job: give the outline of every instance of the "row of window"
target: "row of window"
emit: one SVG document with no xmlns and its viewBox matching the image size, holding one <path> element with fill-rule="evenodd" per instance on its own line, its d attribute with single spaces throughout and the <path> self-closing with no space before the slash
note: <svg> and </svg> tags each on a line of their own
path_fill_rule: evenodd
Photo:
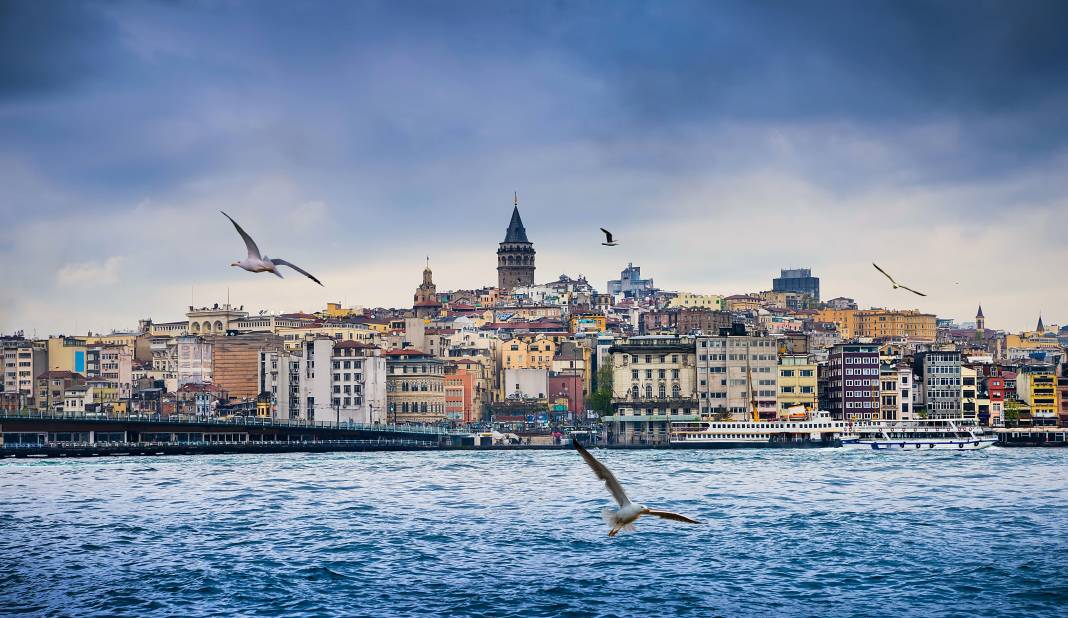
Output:
<svg viewBox="0 0 1068 618">
<path fill-rule="evenodd" d="M 666 369 L 659 369 L 657 372 L 657 377 L 661 379 L 666 379 Z M 654 370 L 650 369 L 645 369 L 645 379 L 652 379 Z M 672 379 L 679 379 L 679 369 L 671 369 L 671 375 Z M 639 379 L 639 370 L 632 370 L 632 379 L 635 380 Z"/>
<path fill-rule="evenodd" d="M 629 356 L 631 364 L 637 364 L 640 362 L 639 358 L 644 358 L 644 363 L 647 364 L 653 363 L 654 355 L 647 354 L 642 357 L 633 354 Z M 668 355 L 664 354 L 659 355 L 654 357 L 658 359 L 656 362 L 663 363 L 667 362 Z M 676 365 L 679 361 L 679 354 L 670 354 L 670 362 Z M 626 360 L 627 356 L 624 356 L 624 360 Z"/>
<path fill-rule="evenodd" d="M 804 369 L 802 370 L 798 370 L 797 373 L 800 377 L 814 377 L 814 370 L 808 369 Z M 789 369 L 781 369 L 780 372 L 780 376 L 785 377 L 794 377 L 795 373 L 795 370 Z"/>
</svg>

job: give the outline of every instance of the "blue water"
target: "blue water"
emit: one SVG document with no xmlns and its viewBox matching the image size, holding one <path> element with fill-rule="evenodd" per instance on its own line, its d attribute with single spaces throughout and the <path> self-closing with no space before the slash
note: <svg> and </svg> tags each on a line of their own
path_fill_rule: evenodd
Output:
<svg viewBox="0 0 1068 618">
<path fill-rule="evenodd" d="M 457 615 L 611 616 L 658 615 L 951 616 L 995 615 L 1064 616 L 1068 611 L 1068 449 L 996 449 L 967 453 L 879 453 L 829 449 L 797 451 L 593 451 L 614 470 L 634 500 L 692 515 L 708 523 L 698 526 L 643 518 L 636 532 L 609 539 L 599 513 L 609 496 L 573 451 L 250 455 L 72 460 L 0 461 L 0 608 L 2 615 L 196 616 Z"/>
</svg>

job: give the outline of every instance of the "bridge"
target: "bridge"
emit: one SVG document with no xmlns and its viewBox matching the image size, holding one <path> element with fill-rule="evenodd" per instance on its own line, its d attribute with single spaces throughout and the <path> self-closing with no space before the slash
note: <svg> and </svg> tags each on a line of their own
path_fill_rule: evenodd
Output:
<svg viewBox="0 0 1068 618">
<path fill-rule="evenodd" d="M 98 414 L 94 413 L 20 410 L 16 411 L 0 411 L 0 456 L 76 456 L 118 454 L 178 454 L 256 452 L 405 450 L 436 449 L 448 439 L 446 431 L 441 427 L 418 425 L 391 425 L 251 417 L 224 418 L 133 414 Z"/>
</svg>

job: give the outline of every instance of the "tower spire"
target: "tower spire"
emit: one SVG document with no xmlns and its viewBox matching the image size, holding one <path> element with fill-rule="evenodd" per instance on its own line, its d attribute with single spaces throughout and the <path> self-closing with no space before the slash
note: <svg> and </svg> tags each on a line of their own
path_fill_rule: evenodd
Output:
<svg viewBox="0 0 1068 618">
<path fill-rule="evenodd" d="M 514 198 L 513 203 L 517 208 L 518 202 L 518 197 L 517 192 L 518 191 L 514 192 Z"/>
</svg>

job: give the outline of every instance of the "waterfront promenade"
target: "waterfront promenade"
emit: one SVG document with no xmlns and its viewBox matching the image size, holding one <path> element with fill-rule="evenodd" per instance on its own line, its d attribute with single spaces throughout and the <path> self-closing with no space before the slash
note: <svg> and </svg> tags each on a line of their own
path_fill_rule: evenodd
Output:
<svg viewBox="0 0 1068 618">
<path fill-rule="evenodd" d="M 208 418 L 143 415 L 94 415 L 56 412 L 0 411 L 0 457 L 83 457 L 137 455 L 168 455 L 315 452 L 467 450 L 548 450 L 566 448 L 566 444 L 486 444 L 476 440 L 472 432 L 425 425 L 365 425 L 346 422 L 285 420 L 252 417 Z M 1068 428 L 997 428 L 998 446 L 1013 447 L 1068 446 Z M 672 445 L 664 443 L 612 444 L 609 448 L 634 450 L 671 449 Z"/>
</svg>

